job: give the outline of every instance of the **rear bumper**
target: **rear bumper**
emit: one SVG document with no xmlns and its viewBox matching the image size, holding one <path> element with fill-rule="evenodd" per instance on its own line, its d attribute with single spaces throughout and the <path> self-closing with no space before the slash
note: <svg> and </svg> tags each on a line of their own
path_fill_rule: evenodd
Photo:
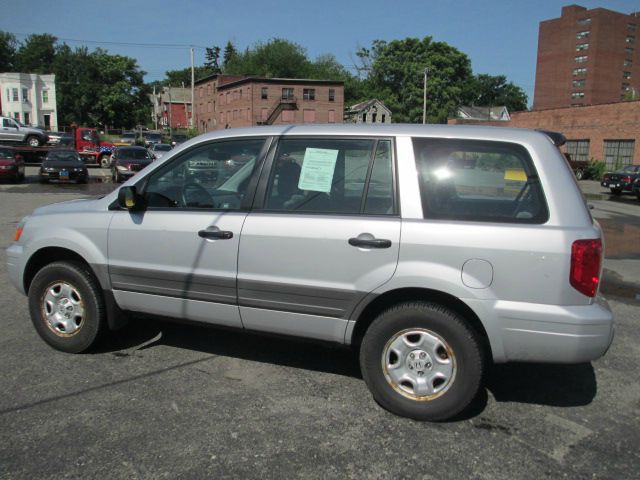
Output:
<svg viewBox="0 0 640 480">
<path fill-rule="evenodd" d="M 485 312 L 476 311 L 487 328 L 495 362 L 499 363 L 515 361 L 551 363 L 581 363 L 595 360 L 604 355 L 612 343 L 614 334 L 613 314 L 605 300 L 599 297 L 593 304 L 582 306 L 558 306 L 505 301 L 483 302 L 471 306 Z M 488 317 L 489 321 L 483 321 Z"/>
</svg>

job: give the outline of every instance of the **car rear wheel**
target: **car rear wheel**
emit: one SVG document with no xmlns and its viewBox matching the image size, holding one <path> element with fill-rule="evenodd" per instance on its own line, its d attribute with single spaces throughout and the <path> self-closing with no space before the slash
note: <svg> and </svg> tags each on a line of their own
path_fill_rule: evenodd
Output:
<svg viewBox="0 0 640 480">
<path fill-rule="evenodd" d="M 577 180 L 582 180 L 584 176 L 584 171 L 581 169 L 579 169 L 575 171 L 575 175 Z"/>
<path fill-rule="evenodd" d="M 36 136 L 32 136 L 34 135 L 27 137 L 26 142 L 29 146 L 33 147 L 37 147 L 41 144 L 40 139 Z"/>
<path fill-rule="evenodd" d="M 363 377 L 375 400 L 382 406 L 393 413 L 418 420 L 439 421 L 447 420 L 463 411 L 472 401 L 480 389 L 484 370 L 483 353 L 478 336 L 458 314 L 438 304 L 423 302 L 407 302 L 395 306 L 381 313 L 369 327 L 363 339 L 360 352 L 360 363 Z"/>
<path fill-rule="evenodd" d="M 80 263 L 67 261 L 52 263 L 44 267 L 35 275 L 28 291 L 30 315 L 36 330 L 43 340 L 55 349 L 70 353 L 78 353 L 86 351 L 96 343 L 106 329 L 106 315 L 101 290 L 97 281 L 89 269 Z"/>
</svg>

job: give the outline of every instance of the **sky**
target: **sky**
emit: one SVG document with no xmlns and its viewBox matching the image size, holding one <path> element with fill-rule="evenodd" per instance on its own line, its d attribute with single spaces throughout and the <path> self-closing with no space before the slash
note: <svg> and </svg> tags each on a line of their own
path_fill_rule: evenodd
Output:
<svg viewBox="0 0 640 480">
<path fill-rule="evenodd" d="M 303 46 L 311 59 L 326 53 L 334 54 L 340 63 L 352 70 L 356 58 L 355 53 L 360 47 L 370 47 L 375 39 L 388 40 L 429 36 L 452 45 L 469 56 L 474 73 L 502 74 L 526 91 L 532 104 L 535 78 L 538 26 L 540 21 L 559 17 L 563 6 L 572 2 L 552 0 L 370 0 L 271 1 L 243 0 L 228 1 L 207 0 L 123 0 L 96 1 L 60 0 L 54 2 L 39 0 L 20 0 L 19 8 L 3 9 L 2 4 L 17 4 L 8 0 L 0 0 L 0 30 L 14 33 L 20 42 L 29 34 L 49 33 L 73 47 L 84 45 L 91 49 L 101 47 L 112 53 L 133 57 L 146 74 L 145 81 L 162 80 L 165 72 L 190 66 L 190 46 L 195 46 L 195 65 L 204 63 L 205 47 L 222 46 L 231 40 L 240 50 L 273 38 L 284 38 Z M 576 3 L 589 9 L 600 7 L 626 13 L 640 11 L 640 0 L 583 0 Z"/>
</svg>

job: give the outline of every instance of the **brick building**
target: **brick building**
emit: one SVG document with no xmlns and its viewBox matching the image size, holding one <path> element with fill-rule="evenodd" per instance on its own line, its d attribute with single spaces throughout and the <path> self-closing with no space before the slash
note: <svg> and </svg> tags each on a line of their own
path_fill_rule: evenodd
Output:
<svg viewBox="0 0 640 480">
<path fill-rule="evenodd" d="M 562 7 L 561 17 L 540 22 L 535 88 L 533 110 L 616 102 L 626 97 L 640 94 L 640 38 L 640 12 L 624 14 L 602 8 L 588 9 L 577 5 Z"/>
<path fill-rule="evenodd" d="M 151 95 L 151 101 L 153 106 L 152 113 L 152 120 L 158 128 L 186 129 L 190 127 L 191 115 L 191 91 L 189 88 L 171 87 L 162 87 L 161 91 Z"/>
<path fill-rule="evenodd" d="M 579 107 L 569 107 L 545 110 L 516 112 L 511 113 L 511 121 L 471 121 L 458 118 L 449 120 L 449 124 L 478 124 L 511 127 L 552 130 L 563 133 L 568 140 L 563 150 L 569 152 L 575 160 L 589 160 L 593 159 L 605 161 L 610 169 L 627 164 L 640 164 L 640 100 L 630 101 Z"/>
<path fill-rule="evenodd" d="M 322 123 L 339 123 L 343 122 L 344 98 L 344 82 L 321 80 L 266 78 L 247 76 L 214 75 L 196 82 L 195 90 L 195 113 L 196 127 L 200 133 L 213 130 L 267 124 Z"/>
</svg>

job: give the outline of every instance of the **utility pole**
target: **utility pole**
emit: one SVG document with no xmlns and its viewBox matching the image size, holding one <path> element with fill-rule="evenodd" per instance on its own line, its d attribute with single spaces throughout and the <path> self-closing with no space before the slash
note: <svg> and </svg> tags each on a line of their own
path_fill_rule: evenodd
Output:
<svg viewBox="0 0 640 480">
<path fill-rule="evenodd" d="M 194 71 L 194 49 L 193 46 L 190 50 L 191 62 L 191 116 L 188 121 L 189 127 L 191 130 L 194 125 L 194 113 L 195 105 L 194 100 L 195 102 L 194 95 L 194 80 L 195 76 Z"/>
<path fill-rule="evenodd" d="M 168 87 L 169 99 L 169 137 L 172 138 L 172 101 L 171 86 Z"/>
<path fill-rule="evenodd" d="M 428 67 L 424 69 L 424 84 L 423 89 L 424 93 L 423 106 L 423 124 L 426 124 L 426 113 L 427 91 L 427 78 L 428 74 L 430 71 Z"/>
</svg>

